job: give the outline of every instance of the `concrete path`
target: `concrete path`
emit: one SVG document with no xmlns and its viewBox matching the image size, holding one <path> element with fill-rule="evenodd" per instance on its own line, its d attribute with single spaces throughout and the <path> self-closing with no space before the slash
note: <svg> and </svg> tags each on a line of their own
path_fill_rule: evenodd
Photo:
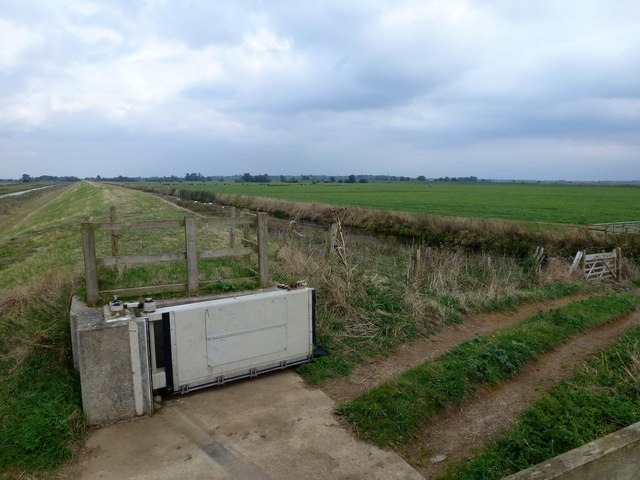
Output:
<svg viewBox="0 0 640 480">
<path fill-rule="evenodd" d="M 306 385 L 294 371 L 283 371 L 249 380 L 167 399 L 163 408 L 153 416 L 92 430 L 77 463 L 61 474 L 76 479 L 231 479 L 267 479 L 280 480 L 305 478 L 322 479 L 417 479 L 423 478 L 397 455 L 362 442 L 341 426 L 333 415 L 334 402 L 321 391 Z"/>
</svg>

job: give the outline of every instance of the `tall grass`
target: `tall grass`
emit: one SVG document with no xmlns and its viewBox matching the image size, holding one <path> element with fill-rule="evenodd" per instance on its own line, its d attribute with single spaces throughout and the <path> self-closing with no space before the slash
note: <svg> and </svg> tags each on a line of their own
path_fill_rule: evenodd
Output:
<svg viewBox="0 0 640 480">
<path fill-rule="evenodd" d="M 68 315 L 69 300 L 78 284 L 77 279 L 50 271 L 42 277 L 25 286 L 15 288 L 0 294 L 0 415 L 0 469 L 8 472 L 22 470 L 38 470 L 56 467 L 71 457 L 71 444 L 80 439 L 84 431 L 84 421 L 81 408 L 79 382 L 70 360 L 70 349 Z"/>
<path fill-rule="evenodd" d="M 344 234 L 345 242 L 336 248 L 328 245 L 328 232 L 293 222 L 280 229 L 279 239 L 274 248 L 273 275 L 279 282 L 288 283 L 303 279 L 316 288 L 318 295 L 318 343 L 332 354 L 302 367 L 300 371 L 312 382 L 321 382 L 325 379 L 348 374 L 354 366 L 372 356 L 385 354 L 398 345 L 435 332 L 448 323 L 461 321 L 464 315 L 481 311 L 507 310 L 522 302 L 558 297 L 578 292 L 583 286 L 559 275 L 557 268 L 545 269 L 540 274 L 526 262 L 502 255 L 489 256 L 482 253 L 472 253 L 444 248 L 422 248 L 421 262 L 416 262 L 411 249 L 392 239 Z"/>
</svg>

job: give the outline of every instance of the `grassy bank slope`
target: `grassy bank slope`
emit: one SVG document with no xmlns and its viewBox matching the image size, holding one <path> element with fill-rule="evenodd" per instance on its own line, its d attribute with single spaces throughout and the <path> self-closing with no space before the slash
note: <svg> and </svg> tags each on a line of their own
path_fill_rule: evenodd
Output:
<svg viewBox="0 0 640 480">
<path fill-rule="evenodd" d="M 82 283 L 82 251 L 79 224 L 87 215 L 102 220 L 108 218 L 109 206 L 116 205 L 123 219 L 137 216 L 169 218 L 183 217 L 184 211 L 157 198 L 138 192 L 117 187 L 80 182 L 62 189 L 44 193 L 35 198 L 13 203 L 12 209 L 0 218 L 0 374 L 0 475 L 12 479 L 24 471 L 37 471 L 56 467 L 71 457 L 70 446 L 83 434 L 84 424 L 81 411 L 78 379 L 71 365 L 68 313 L 70 297 Z"/>
</svg>

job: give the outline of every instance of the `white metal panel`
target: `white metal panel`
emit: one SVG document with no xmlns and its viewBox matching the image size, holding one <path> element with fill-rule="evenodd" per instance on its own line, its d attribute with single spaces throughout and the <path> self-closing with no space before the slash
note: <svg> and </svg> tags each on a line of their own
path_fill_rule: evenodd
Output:
<svg viewBox="0 0 640 480">
<path fill-rule="evenodd" d="M 156 311 L 154 317 L 170 311 L 171 319 L 171 331 L 173 378 L 174 390 L 193 388 L 200 385 L 222 382 L 228 378 L 254 375 L 258 372 L 313 358 L 312 289 L 301 289 L 293 291 L 273 291 L 164 308 Z"/>
<path fill-rule="evenodd" d="M 214 367 L 212 373 L 222 372 L 226 365 L 262 357 L 286 351 L 288 342 L 287 333 L 288 313 L 286 297 L 269 298 L 262 301 L 249 301 L 229 303 L 214 307 L 205 310 L 207 341 L 207 354 L 209 367 Z"/>
</svg>

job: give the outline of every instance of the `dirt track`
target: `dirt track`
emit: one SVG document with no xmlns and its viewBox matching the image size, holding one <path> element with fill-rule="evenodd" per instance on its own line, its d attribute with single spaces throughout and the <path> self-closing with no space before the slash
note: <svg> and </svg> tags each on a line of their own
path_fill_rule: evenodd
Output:
<svg viewBox="0 0 640 480">
<path fill-rule="evenodd" d="M 542 311 L 554 309 L 587 297 L 585 293 L 553 300 L 527 304 L 518 308 L 515 312 L 495 313 L 474 315 L 466 319 L 463 323 L 447 326 L 438 333 L 430 337 L 420 339 L 413 343 L 401 346 L 385 357 L 378 357 L 370 360 L 356 367 L 352 374 L 346 377 L 329 380 L 322 386 L 322 390 L 333 399 L 339 403 L 355 397 L 367 390 L 412 367 L 424 362 L 438 357 L 457 345 L 473 338 L 475 334 L 486 335 L 515 324 Z"/>
<path fill-rule="evenodd" d="M 592 356 L 613 344 L 629 330 L 640 323 L 640 311 L 601 326 L 588 330 L 574 337 L 526 366 L 511 380 L 481 389 L 474 400 L 466 403 L 461 407 L 451 407 L 444 413 L 433 418 L 417 437 L 412 442 L 401 449 L 401 454 L 409 463 L 421 465 L 419 470 L 427 479 L 443 474 L 448 466 L 470 455 L 488 442 L 504 433 L 517 421 L 519 416 L 560 380 L 570 378 L 576 369 Z M 435 464 L 429 460 L 437 455 L 445 455 L 446 459 Z"/>
</svg>

